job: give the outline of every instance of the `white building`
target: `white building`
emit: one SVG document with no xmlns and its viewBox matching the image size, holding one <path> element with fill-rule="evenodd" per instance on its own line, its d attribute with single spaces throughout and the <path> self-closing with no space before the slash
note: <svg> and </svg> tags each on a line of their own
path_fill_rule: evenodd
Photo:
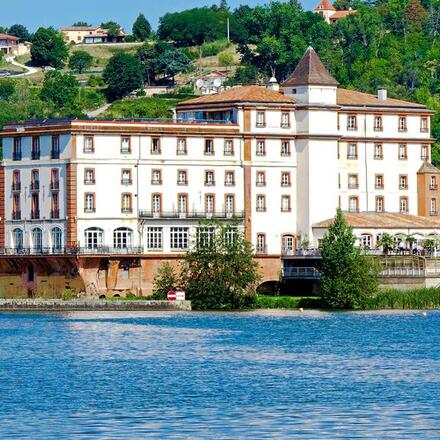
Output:
<svg viewBox="0 0 440 440">
<path fill-rule="evenodd" d="M 5 187 L 3 202 L 0 206 L 0 245 L 8 253 L 141 256 L 141 269 L 150 273 L 146 278 L 139 271 L 140 288 L 149 291 L 157 262 L 178 258 L 195 236 L 200 219 L 237 217 L 253 245 L 263 269 L 264 279 L 277 279 L 281 255 L 292 255 L 300 245 L 317 246 L 338 206 L 349 213 L 361 241 L 374 248 L 385 224 L 380 220 L 392 214 L 394 231 L 401 221 L 403 231 L 427 235 L 440 233 L 437 182 L 439 171 L 430 164 L 430 111 L 424 106 L 387 97 L 385 89 L 373 95 L 341 89 L 322 64 L 314 50 L 309 48 L 293 73 L 283 84 L 283 92 L 273 80 L 268 87 L 246 86 L 229 89 L 218 94 L 199 97 L 177 105 L 177 121 L 163 122 L 74 120 L 7 125 L 2 133 L 4 158 L 0 178 Z M 89 274 L 95 285 L 100 286 L 100 276 Z"/>
</svg>

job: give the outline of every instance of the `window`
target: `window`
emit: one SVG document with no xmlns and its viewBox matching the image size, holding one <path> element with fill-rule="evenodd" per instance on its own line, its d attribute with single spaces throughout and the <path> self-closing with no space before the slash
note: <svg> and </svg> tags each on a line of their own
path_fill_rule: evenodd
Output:
<svg viewBox="0 0 440 440">
<path fill-rule="evenodd" d="M 399 188 L 400 190 L 404 190 L 408 189 L 408 179 L 407 175 L 400 175 L 399 178 Z"/>
<path fill-rule="evenodd" d="M 357 159 L 357 144 L 353 143 L 349 143 L 347 149 L 347 159 Z"/>
<path fill-rule="evenodd" d="M 288 141 L 282 141 L 281 144 L 281 156 L 286 157 L 284 156 L 289 156 L 291 155 L 290 148 L 290 142 Z"/>
<path fill-rule="evenodd" d="M 206 194 L 205 197 L 205 212 L 211 214 L 215 212 L 215 196 L 212 194 Z"/>
<path fill-rule="evenodd" d="M 121 143 L 120 152 L 123 154 L 127 154 L 131 153 L 131 137 L 127 136 L 122 136 L 121 139 Z"/>
<path fill-rule="evenodd" d="M 132 211 L 132 194 L 130 193 L 123 193 L 121 197 L 121 212 L 124 213 L 131 213 Z"/>
<path fill-rule="evenodd" d="M 95 194 L 93 193 L 85 193 L 85 199 L 84 212 L 87 213 L 94 213 L 95 211 Z"/>
<path fill-rule="evenodd" d="M 31 219 L 38 219 L 40 218 L 39 201 L 39 194 L 37 193 L 33 193 L 31 197 Z"/>
<path fill-rule="evenodd" d="M 438 187 L 437 182 L 436 176 L 431 176 L 430 179 L 430 190 L 437 190 Z"/>
<path fill-rule="evenodd" d="M 400 213 L 407 213 L 409 212 L 408 199 L 407 197 L 400 197 L 399 204 Z"/>
<path fill-rule="evenodd" d="M 213 155 L 214 153 L 214 143 L 213 139 L 206 139 L 205 141 L 204 154 L 207 155 Z"/>
<path fill-rule="evenodd" d="M 236 241 L 238 237 L 238 231 L 236 227 L 232 226 L 227 226 L 225 231 L 224 234 L 224 241 L 226 246 L 230 246 L 237 242 Z"/>
<path fill-rule="evenodd" d="M 224 144 L 224 155 L 226 156 L 230 156 L 234 155 L 234 147 L 233 140 L 227 139 Z"/>
<path fill-rule="evenodd" d="M 266 184 L 265 176 L 265 172 L 263 171 L 258 171 L 256 174 L 256 186 L 260 187 L 264 187 Z"/>
<path fill-rule="evenodd" d="M 22 151 L 21 142 L 21 138 L 17 137 L 15 137 L 13 143 L 13 160 L 16 161 L 20 161 L 22 157 Z"/>
<path fill-rule="evenodd" d="M 376 212 L 384 212 L 384 197 L 382 196 L 376 196 L 375 201 L 375 208 Z"/>
<path fill-rule="evenodd" d="M 215 228 L 211 227 L 207 227 L 201 226 L 203 227 L 198 227 L 196 231 L 196 239 L 197 247 L 200 248 L 208 248 L 213 245 L 214 241 L 215 233 Z"/>
<path fill-rule="evenodd" d="M 284 212 L 290 212 L 291 210 L 291 199 L 289 195 L 282 195 L 281 198 L 281 211 Z"/>
<path fill-rule="evenodd" d="M 58 191 L 60 187 L 59 182 L 59 169 L 52 169 L 51 172 L 51 182 L 50 186 L 52 191 Z"/>
<path fill-rule="evenodd" d="M 104 238 L 104 232 L 103 230 L 99 228 L 93 227 L 94 228 L 89 228 L 85 230 L 85 245 L 87 249 L 95 249 L 99 248 L 103 246 Z"/>
<path fill-rule="evenodd" d="M 31 159 L 34 160 L 39 160 L 40 158 L 40 138 L 39 136 L 35 136 L 33 137 L 32 138 L 32 142 Z"/>
<path fill-rule="evenodd" d="M 178 194 L 177 200 L 177 204 L 178 210 L 179 215 L 186 215 L 188 211 L 188 198 L 187 194 Z"/>
<path fill-rule="evenodd" d="M 265 156 L 265 141 L 261 140 L 258 140 L 256 146 L 256 155 L 259 156 Z"/>
<path fill-rule="evenodd" d="M 15 170 L 13 171 L 12 186 L 12 191 L 20 191 L 21 189 L 21 183 L 20 172 L 19 170 Z"/>
<path fill-rule="evenodd" d="M 399 144 L 399 152 L 398 159 L 401 160 L 406 160 L 407 158 L 407 145 L 405 144 Z"/>
<path fill-rule="evenodd" d="M 58 252 L 58 253 L 62 250 L 63 246 L 63 236 L 61 228 L 57 227 L 51 229 L 51 237 L 52 251 L 54 252 Z"/>
<path fill-rule="evenodd" d="M 263 127 L 265 127 L 266 122 L 265 121 L 265 112 L 263 111 L 257 111 L 256 118 L 256 126 L 260 128 Z"/>
<path fill-rule="evenodd" d="M 13 244 L 15 249 L 18 250 L 22 250 L 24 246 L 23 232 L 22 229 L 17 228 L 15 229 L 14 229 L 12 234 L 13 236 Z"/>
<path fill-rule="evenodd" d="M 113 237 L 113 247 L 119 249 L 126 249 L 132 247 L 133 239 L 133 231 L 128 228 L 122 227 L 114 230 Z"/>
<path fill-rule="evenodd" d="M 43 240 L 43 234 L 41 229 L 39 228 L 34 228 L 31 233 L 32 239 L 32 245 L 33 249 L 39 252 L 41 252 L 43 247 L 42 238 Z"/>
<path fill-rule="evenodd" d="M 40 187 L 39 182 L 39 171 L 37 170 L 32 170 L 31 173 L 31 188 L 29 188 L 33 191 L 38 191 Z"/>
<path fill-rule="evenodd" d="M 430 201 L 430 215 L 437 215 L 437 200 L 436 198 L 432 198 Z"/>
<path fill-rule="evenodd" d="M 161 154 L 161 149 L 160 138 L 152 138 L 151 141 L 151 154 Z"/>
<path fill-rule="evenodd" d="M 152 210 L 153 214 L 157 214 L 161 213 L 162 209 L 162 201 L 161 194 L 153 194 L 152 197 Z"/>
<path fill-rule="evenodd" d="M 178 138 L 177 143 L 177 155 L 186 155 L 187 153 L 186 139 L 184 138 Z"/>
<path fill-rule="evenodd" d="M 187 177 L 187 171 L 185 170 L 178 170 L 177 173 L 177 185 L 186 185 L 188 184 Z"/>
<path fill-rule="evenodd" d="M 282 172 L 281 175 L 281 186 L 284 187 L 290 187 L 291 185 L 291 183 L 290 172 Z"/>
<path fill-rule="evenodd" d="M 59 201 L 59 193 L 57 192 L 53 192 L 51 195 L 51 218 L 54 219 L 58 219 L 60 218 Z"/>
<path fill-rule="evenodd" d="M 349 211 L 352 212 L 358 212 L 359 210 L 359 206 L 358 197 L 353 196 L 349 198 Z"/>
<path fill-rule="evenodd" d="M 95 184 L 95 170 L 93 169 L 85 169 L 84 174 L 84 184 L 88 185 L 92 185 Z"/>
<path fill-rule="evenodd" d="M 428 132 L 429 130 L 429 128 L 428 117 L 421 117 L 420 122 L 420 131 L 423 132 Z"/>
<path fill-rule="evenodd" d="M 53 135 L 51 141 L 51 158 L 54 159 L 59 159 L 60 157 L 60 140 L 58 135 Z"/>
<path fill-rule="evenodd" d="M 132 183 L 131 170 L 129 169 L 123 169 L 121 173 L 121 184 L 124 185 L 131 185 Z"/>
<path fill-rule="evenodd" d="M 13 206 L 12 219 L 15 220 L 20 220 L 21 218 L 21 200 L 20 195 L 21 194 L 17 193 L 13 195 Z"/>
<path fill-rule="evenodd" d="M 293 255 L 294 249 L 294 243 L 295 245 L 294 236 L 292 235 L 284 235 L 282 238 L 282 254 L 285 255 Z"/>
<path fill-rule="evenodd" d="M 152 170 L 151 184 L 156 185 L 161 185 L 162 183 L 162 177 L 161 170 L 155 169 Z"/>
<path fill-rule="evenodd" d="M 421 148 L 421 160 L 428 161 L 429 159 L 429 147 L 426 145 L 422 145 Z"/>
<path fill-rule="evenodd" d="M 229 194 L 225 196 L 225 211 L 227 215 L 230 214 L 234 214 L 235 212 L 235 196 L 231 194 Z"/>
<path fill-rule="evenodd" d="M 403 132 L 407 131 L 407 120 L 406 116 L 399 116 L 398 119 L 398 130 L 399 132 Z"/>
<path fill-rule="evenodd" d="M 376 174 L 375 177 L 375 189 L 384 189 L 384 176 L 380 174 Z"/>
<path fill-rule="evenodd" d="M 171 227 L 170 234 L 170 244 L 171 250 L 184 250 L 188 249 L 189 241 L 189 228 L 185 227 Z"/>
<path fill-rule="evenodd" d="M 260 194 L 256 196 L 256 211 L 259 212 L 264 212 L 266 209 L 266 202 L 265 195 Z"/>
<path fill-rule="evenodd" d="M 282 112 L 281 115 L 281 128 L 289 128 L 290 126 L 290 116 L 289 112 Z"/>
<path fill-rule="evenodd" d="M 351 189 L 358 189 L 359 187 L 358 179 L 358 175 L 356 174 L 349 174 L 348 179 L 348 188 Z"/>
<path fill-rule="evenodd" d="M 234 186 L 235 184 L 235 180 L 234 171 L 226 171 L 225 174 L 225 186 Z"/>
<path fill-rule="evenodd" d="M 372 242 L 372 236 L 369 234 L 362 234 L 361 236 L 360 243 L 361 241 L 361 246 L 365 248 L 371 248 Z"/>
<path fill-rule="evenodd" d="M 374 147 L 374 159 L 377 160 L 382 160 L 383 158 L 383 149 L 382 144 L 375 144 Z"/>
<path fill-rule="evenodd" d="M 86 153 L 93 153 L 94 151 L 94 138 L 91 136 L 85 136 L 84 139 L 83 152 Z"/>
<path fill-rule="evenodd" d="M 264 234 L 259 233 L 258 235 L 257 233 L 257 246 L 256 250 L 257 254 L 264 254 L 267 252 L 266 247 L 266 235 Z"/>
<path fill-rule="evenodd" d="M 374 116 L 374 131 L 381 131 L 383 130 L 382 121 L 382 116 Z"/>
<path fill-rule="evenodd" d="M 348 115 L 347 120 L 347 129 L 350 130 L 357 130 L 357 116 L 355 115 Z"/>
<path fill-rule="evenodd" d="M 160 227 L 148 227 L 147 232 L 147 245 L 148 249 L 153 250 L 159 250 L 163 248 L 163 229 Z"/>
<path fill-rule="evenodd" d="M 205 171 L 205 183 L 204 181 L 205 186 L 214 186 L 215 184 L 215 178 L 214 171 Z"/>
</svg>

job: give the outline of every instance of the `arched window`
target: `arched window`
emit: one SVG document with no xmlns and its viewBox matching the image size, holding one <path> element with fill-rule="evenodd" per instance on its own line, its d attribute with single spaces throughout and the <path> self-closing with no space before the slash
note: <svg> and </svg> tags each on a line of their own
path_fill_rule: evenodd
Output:
<svg viewBox="0 0 440 440">
<path fill-rule="evenodd" d="M 94 249 L 99 248 L 103 246 L 104 232 L 102 229 L 96 227 L 92 227 L 85 230 L 85 244 L 86 248 L 90 249 Z"/>
<path fill-rule="evenodd" d="M 13 245 L 16 250 L 22 250 L 23 248 L 24 243 L 23 234 L 23 230 L 19 228 L 17 228 L 13 230 Z"/>
<path fill-rule="evenodd" d="M 289 235 L 284 235 L 282 238 L 282 249 L 283 255 L 293 255 L 295 240 L 293 235 L 287 234 Z"/>
<path fill-rule="evenodd" d="M 114 230 L 113 238 L 114 240 L 114 245 L 113 243 L 114 248 L 121 248 L 119 249 L 132 247 L 133 237 L 133 231 L 132 230 L 128 228 L 123 227 Z"/>
<path fill-rule="evenodd" d="M 33 229 L 32 230 L 32 245 L 34 250 L 38 252 L 42 252 L 43 242 L 42 244 L 43 235 L 42 230 L 39 228 L 35 228 Z"/>
<path fill-rule="evenodd" d="M 51 230 L 51 234 L 52 250 L 53 252 L 58 253 L 62 251 L 63 245 L 63 236 L 61 228 L 57 227 L 56 227 Z"/>
</svg>

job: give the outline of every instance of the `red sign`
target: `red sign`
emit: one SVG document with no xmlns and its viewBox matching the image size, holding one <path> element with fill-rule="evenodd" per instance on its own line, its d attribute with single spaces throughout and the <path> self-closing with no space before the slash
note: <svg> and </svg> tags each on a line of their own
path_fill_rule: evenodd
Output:
<svg viewBox="0 0 440 440">
<path fill-rule="evenodd" d="M 167 297 L 168 301 L 176 301 L 177 297 L 177 296 L 175 291 L 170 291 L 167 293 Z"/>
</svg>

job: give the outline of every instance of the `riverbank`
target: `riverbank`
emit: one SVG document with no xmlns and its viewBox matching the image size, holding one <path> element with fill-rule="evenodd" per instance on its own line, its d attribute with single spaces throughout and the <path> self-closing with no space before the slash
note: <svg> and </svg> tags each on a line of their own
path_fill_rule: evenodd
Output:
<svg viewBox="0 0 440 440">
<path fill-rule="evenodd" d="M 74 300 L 70 301 L 54 300 L 40 300 L 18 299 L 0 299 L 0 311 L 191 311 L 191 301 L 176 301 L 172 302 L 164 301 L 126 301 L 122 300 L 118 301 L 96 300 Z"/>
</svg>

